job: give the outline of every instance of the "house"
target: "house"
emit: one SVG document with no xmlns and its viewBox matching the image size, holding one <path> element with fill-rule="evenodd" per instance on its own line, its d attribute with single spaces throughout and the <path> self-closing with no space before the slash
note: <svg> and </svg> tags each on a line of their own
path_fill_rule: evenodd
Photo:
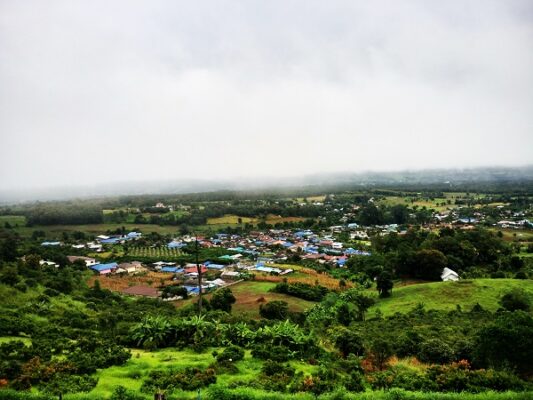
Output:
<svg viewBox="0 0 533 400">
<path fill-rule="evenodd" d="M 174 241 L 173 241 L 169 243 L 168 242 L 167 247 L 171 249 L 171 248 L 175 248 L 180 249 L 186 246 L 186 244 L 182 242 Z"/>
<path fill-rule="evenodd" d="M 51 241 L 46 241 L 41 243 L 42 246 L 60 246 L 61 244 L 61 242 L 57 241 L 49 242 Z"/>
<path fill-rule="evenodd" d="M 192 266 L 187 268 L 183 271 L 187 274 L 194 274 L 198 272 L 197 268 L 196 266 Z M 200 269 L 202 273 L 202 274 L 207 272 L 207 266 L 206 268 L 203 264 L 202 266 L 201 264 Z"/>
<path fill-rule="evenodd" d="M 459 275 L 454 271 L 446 267 L 445 267 L 442 272 L 441 277 L 442 281 L 458 281 L 459 279 Z"/>
<path fill-rule="evenodd" d="M 93 258 L 81 256 L 67 256 L 68 261 L 71 263 L 73 263 L 78 260 L 81 260 L 85 262 L 86 267 L 90 267 L 99 263 Z"/>
<path fill-rule="evenodd" d="M 239 279 L 240 275 L 240 272 L 236 271 L 225 271 L 221 274 L 221 278 L 229 279 L 232 280 L 230 279 L 236 280 L 234 279 Z"/>
<path fill-rule="evenodd" d="M 131 263 L 122 263 L 118 265 L 117 273 L 118 272 L 134 273 L 139 272 L 144 269 L 141 263 L 139 262 L 133 262 Z M 121 271 L 118 270 L 120 269 Z"/>
<path fill-rule="evenodd" d="M 176 266 L 165 266 L 167 267 L 162 267 L 160 270 L 160 272 L 169 273 L 180 273 L 184 272 L 184 269 Z"/>
<path fill-rule="evenodd" d="M 210 264 L 205 263 L 204 265 L 209 269 L 220 270 L 224 269 L 227 266 L 220 264 L 208 263 Z"/>
<path fill-rule="evenodd" d="M 97 272 L 101 275 L 105 275 L 110 273 L 117 269 L 118 265 L 115 261 L 111 263 L 103 264 L 92 265 L 94 266 L 90 267 L 91 269 Z"/>
<path fill-rule="evenodd" d="M 87 243 L 87 247 L 91 250 L 95 250 L 97 252 L 102 252 L 102 250 L 103 246 L 101 244 L 97 244 L 93 242 L 89 242 L 91 243 Z"/>
<path fill-rule="evenodd" d="M 52 261 L 42 260 L 40 260 L 39 263 L 40 266 L 49 266 L 57 268 L 60 266 L 58 264 Z"/>
</svg>

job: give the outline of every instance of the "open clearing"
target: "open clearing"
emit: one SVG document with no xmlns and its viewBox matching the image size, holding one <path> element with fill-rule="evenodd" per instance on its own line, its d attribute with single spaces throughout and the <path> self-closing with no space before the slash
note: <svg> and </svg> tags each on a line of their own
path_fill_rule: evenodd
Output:
<svg viewBox="0 0 533 400">
<path fill-rule="evenodd" d="M 279 300 L 287 302 L 290 311 L 297 312 L 302 312 L 312 307 L 316 303 L 284 294 L 270 292 L 268 291 L 276 285 L 276 283 L 271 282 L 243 281 L 230 286 L 229 287 L 236 299 L 236 303 L 232 307 L 232 314 L 242 314 L 251 319 L 259 319 L 259 306 L 270 301 Z M 174 302 L 177 307 L 181 307 L 192 303 L 197 300 L 196 295 L 186 300 Z M 207 294 L 205 297 L 210 300 L 211 295 Z"/>
<path fill-rule="evenodd" d="M 286 301 L 289 305 L 289 310 L 295 312 L 302 312 L 312 307 L 316 303 L 284 294 L 269 292 L 275 285 L 275 283 L 267 282 L 262 282 L 246 281 L 231 286 L 232 291 L 237 300 L 232 309 L 234 313 L 243 314 L 250 318 L 259 318 L 259 305 L 267 302 L 277 300 Z"/>
</svg>

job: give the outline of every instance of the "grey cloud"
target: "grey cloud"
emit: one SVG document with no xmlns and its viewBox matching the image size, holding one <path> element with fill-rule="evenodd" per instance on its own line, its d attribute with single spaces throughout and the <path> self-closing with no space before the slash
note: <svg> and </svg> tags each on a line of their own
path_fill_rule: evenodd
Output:
<svg viewBox="0 0 533 400">
<path fill-rule="evenodd" d="M 155 179 L 284 176 L 321 172 L 491 165 L 519 165 L 533 162 L 533 51 L 533 7 L 529 1 L 264 1 L 78 1 L 4 1 L 0 1 L 0 184 L 6 189 L 11 188 Z"/>
</svg>

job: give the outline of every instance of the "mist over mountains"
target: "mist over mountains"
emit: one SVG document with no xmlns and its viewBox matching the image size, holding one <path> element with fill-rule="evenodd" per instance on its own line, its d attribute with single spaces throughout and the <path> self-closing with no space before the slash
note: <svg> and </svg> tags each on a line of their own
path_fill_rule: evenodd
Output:
<svg viewBox="0 0 533 400">
<path fill-rule="evenodd" d="M 126 195 L 174 194 L 194 193 L 227 190 L 261 190 L 308 187 L 313 186 L 340 186 L 344 187 L 402 185 L 432 185 L 436 184 L 453 187 L 459 185 L 467 185 L 471 183 L 533 182 L 533 165 L 521 167 L 492 167 L 482 168 L 417 170 L 386 172 L 368 171 L 347 173 L 321 173 L 283 178 L 270 177 L 235 179 L 202 179 L 162 180 L 110 183 L 87 186 L 82 185 L 66 187 L 56 187 L 19 190 L 0 190 L 0 204 L 36 201 L 63 200 L 77 198 L 87 198 Z"/>
</svg>

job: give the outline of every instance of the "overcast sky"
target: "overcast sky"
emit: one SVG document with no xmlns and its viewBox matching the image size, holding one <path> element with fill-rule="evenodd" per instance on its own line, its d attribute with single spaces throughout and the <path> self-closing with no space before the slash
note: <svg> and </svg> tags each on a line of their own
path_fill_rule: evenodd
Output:
<svg viewBox="0 0 533 400">
<path fill-rule="evenodd" d="M 448 1 L 308 1 L 220 1 L 94 1 L 34 1 L 0 0 L 0 183 L 3 189 L 160 179 L 292 176 L 324 172 L 532 164 L 533 160 L 533 1 Z"/>
</svg>

